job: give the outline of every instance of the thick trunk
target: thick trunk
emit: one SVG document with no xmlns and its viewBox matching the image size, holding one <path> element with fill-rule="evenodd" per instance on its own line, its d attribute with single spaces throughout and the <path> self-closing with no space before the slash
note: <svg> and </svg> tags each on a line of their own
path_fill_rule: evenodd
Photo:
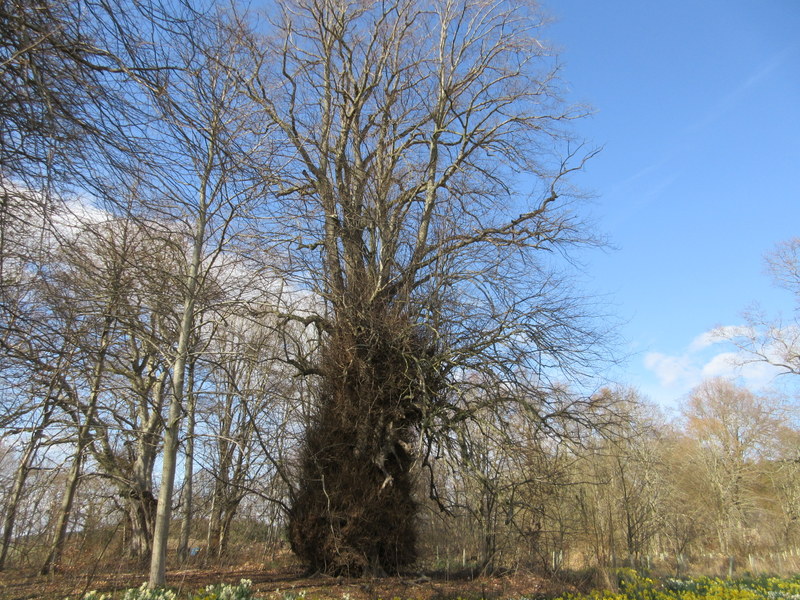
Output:
<svg viewBox="0 0 800 600">
<path fill-rule="evenodd" d="M 146 564 L 151 557 L 152 547 L 152 541 L 157 502 L 150 490 L 140 490 L 130 489 L 125 491 L 125 498 L 128 505 L 128 520 L 130 532 L 130 536 L 127 541 L 127 546 L 130 556 L 142 564 Z"/>
<path fill-rule="evenodd" d="M 120 491 L 128 506 L 128 512 L 131 534 L 128 545 L 130 555 L 145 565 L 152 559 L 152 542 L 155 524 L 157 501 L 152 490 L 153 473 L 157 451 L 156 436 L 150 432 L 157 428 L 155 422 L 148 422 L 145 428 L 146 434 L 137 440 L 137 449 L 132 472 L 132 478 L 129 484 Z M 155 394 L 159 397 L 167 379 L 165 374 L 158 384 Z M 153 415 L 155 421 L 158 415 Z"/>
<path fill-rule="evenodd" d="M 318 412 L 307 432 L 303 451 L 299 492 L 291 509 L 289 535 L 293 550 L 314 569 L 330 573 L 356 575 L 396 572 L 416 560 L 415 525 L 416 505 L 412 496 L 411 449 L 416 438 L 421 417 L 420 406 L 423 394 L 435 393 L 436 382 L 432 372 L 418 369 L 425 363 L 425 341 L 414 336 L 404 320 L 381 314 L 376 318 L 342 324 L 342 328 L 331 336 L 324 360 L 324 374 Z"/>
</svg>

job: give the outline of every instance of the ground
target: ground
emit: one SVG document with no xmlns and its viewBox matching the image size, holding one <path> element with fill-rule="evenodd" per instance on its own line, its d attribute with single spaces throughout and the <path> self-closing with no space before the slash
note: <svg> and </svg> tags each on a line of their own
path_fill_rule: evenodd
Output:
<svg viewBox="0 0 800 600">
<path fill-rule="evenodd" d="M 304 591 L 307 599 L 340 599 L 361 600 L 390 599 L 439 600 L 453 598 L 473 599 L 484 598 L 537 597 L 542 598 L 553 597 L 565 591 L 572 591 L 571 586 L 550 581 L 529 573 L 516 572 L 502 576 L 473 578 L 468 573 L 458 577 L 441 575 L 413 575 L 372 579 L 359 579 L 337 578 L 320 575 L 307 576 L 296 564 L 268 567 L 245 565 L 240 567 L 218 568 L 197 568 L 169 571 L 167 577 L 168 586 L 179 591 L 179 597 L 187 592 L 199 590 L 210 584 L 223 583 L 238 583 L 240 579 L 251 579 L 257 597 L 273 600 L 296 598 Z M 145 571 L 69 568 L 50 576 L 37 576 L 34 571 L 10 570 L 0 573 L 0 600 L 26 600 L 30 599 L 61 600 L 67 597 L 80 598 L 86 591 L 93 590 L 107 593 L 141 585 L 147 578 Z"/>
</svg>

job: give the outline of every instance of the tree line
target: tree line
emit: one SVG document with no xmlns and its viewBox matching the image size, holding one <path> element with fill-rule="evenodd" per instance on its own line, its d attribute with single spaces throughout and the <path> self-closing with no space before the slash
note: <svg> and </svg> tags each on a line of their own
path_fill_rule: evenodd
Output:
<svg viewBox="0 0 800 600">
<path fill-rule="evenodd" d="M 223 559 L 238 522 L 261 523 L 262 543 L 287 544 L 310 568 L 334 574 L 366 575 L 399 572 L 445 549 L 430 548 L 437 530 L 457 525 L 466 537 L 461 549 L 486 573 L 515 561 L 573 551 L 640 558 L 654 540 L 670 540 L 658 501 L 669 493 L 657 488 L 660 443 L 637 444 L 651 429 L 630 393 L 593 384 L 608 355 L 610 333 L 567 276 L 571 249 L 600 243 L 584 223 L 571 177 L 595 153 L 576 140 L 570 123 L 586 112 L 561 100 L 558 64 L 540 38 L 541 15 L 535 6 L 482 0 L 394 1 L 290 0 L 270 2 L 260 17 L 240 7 L 166 0 L 3 0 L 0 112 L 0 288 L 3 514 L 0 567 L 35 563 L 43 573 L 59 567 L 72 540 L 105 532 L 117 551 L 150 567 L 150 586 L 164 585 L 167 560 Z M 713 490 L 720 496 L 718 543 L 727 553 L 741 547 L 752 465 L 775 465 L 777 481 L 786 482 L 792 462 L 757 446 L 737 449 Z M 700 539 L 685 533 L 686 548 Z"/>
<path fill-rule="evenodd" d="M 799 430 L 786 398 L 752 392 L 724 378 L 704 381 L 686 398 L 679 416 L 670 420 L 629 389 L 603 389 L 599 394 L 613 397 L 627 409 L 613 436 L 584 431 L 569 443 L 546 438 L 519 419 L 505 424 L 482 422 L 479 443 L 462 445 L 457 460 L 438 460 L 415 480 L 417 567 L 454 574 L 481 575 L 521 568 L 550 573 L 595 567 L 631 567 L 681 573 L 697 570 L 725 573 L 732 567 L 743 570 L 793 570 L 800 545 L 800 461 L 797 456 Z M 281 414 L 254 424 L 246 414 L 254 408 L 237 406 L 234 398 L 205 403 L 198 394 L 197 422 L 208 423 L 211 430 L 198 434 L 194 441 L 194 470 L 187 469 L 174 504 L 179 516 L 173 524 L 171 561 L 175 564 L 224 564 L 244 560 L 268 563 L 285 554 L 291 490 L 272 463 L 279 452 L 291 457 L 300 443 Z M 87 458 L 69 534 L 61 551 L 81 561 L 94 556 L 113 565 L 147 559 L 152 526 L 153 497 L 134 496 L 131 473 L 112 480 L 98 460 Z M 19 568 L 53 566 L 52 543 L 73 464 L 56 464 L 60 454 L 42 444 L 36 455 L 4 444 L 1 468 L 4 507 L 9 507 L 21 469 L 26 468 L 25 494 L 16 500 L 15 536 L 7 546 L 9 564 Z M 285 443 L 268 445 L 270 457 L 262 450 L 263 438 L 270 431 Z"/>
</svg>

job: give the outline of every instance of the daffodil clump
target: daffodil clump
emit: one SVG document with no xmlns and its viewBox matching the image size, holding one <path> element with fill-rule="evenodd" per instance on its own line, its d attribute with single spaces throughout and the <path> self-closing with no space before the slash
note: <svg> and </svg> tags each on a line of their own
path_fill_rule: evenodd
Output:
<svg viewBox="0 0 800 600">
<path fill-rule="evenodd" d="M 253 600 L 252 581 L 243 578 L 238 585 L 223 584 L 209 585 L 202 591 L 188 595 L 188 600 Z M 158 588 L 149 590 L 145 582 L 138 588 L 132 588 L 125 591 L 121 596 L 122 600 L 179 600 L 179 596 L 173 590 Z M 114 594 L 102 594 L 96 591 L 90 591 L 83 596 L 81 600 L 113 600 Z"/>
<path fill-rule="evenodd" d="M 639 575 L 631 569 L 618 570 L 619 592 L 595 591 L 588 594 L 578 595 L 567 595 L 558 600 L 800 600 L 800 576 L 788 579 L 764 576 L 735 579 L 725 579 L 708 577 L 686 578 L 668 578 L 660 581 Z"/>
<path fill-rule="evenodd" d="M 226 584 L 208 585 L 203 592 L 190 596 L 190 600 L 253 600 L 252 581 L 243 578 L 237 586 Z"/>
</svg>

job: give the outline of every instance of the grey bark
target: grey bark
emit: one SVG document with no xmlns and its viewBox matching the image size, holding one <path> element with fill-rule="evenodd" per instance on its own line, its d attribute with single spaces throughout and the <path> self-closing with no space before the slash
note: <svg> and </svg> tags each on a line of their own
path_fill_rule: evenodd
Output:
<svg viewBox="0 0 800 600">
<path fill-rule="evenodd" d="M 177 552 L 178 560 L 185 563 L 189 556 L 189 541 L 192 521 L 193 485 L 194 441 L 194 436 L 196 413 L 196 396 L 194 392 L 194 381 L 195 361 L 190 362 L 188 376 L 188 397 L 184 468 L 183 494 L 181 507 L 182 515 L 181 527 Z"/>
</svg>

